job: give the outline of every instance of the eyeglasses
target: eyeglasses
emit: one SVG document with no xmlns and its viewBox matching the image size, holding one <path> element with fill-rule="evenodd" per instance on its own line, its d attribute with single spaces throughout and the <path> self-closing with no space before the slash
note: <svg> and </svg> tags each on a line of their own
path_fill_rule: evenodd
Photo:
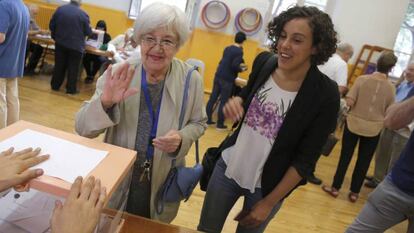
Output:
<svg viewBox="0 0 414 233">
<path fill-rule="evenodd" d="M 176 47 L 176 42 L 171 41 L 173 40 L 165 39 L 158 40 L 154 37 L 150 36 L 144 36 L 141 41 L 145 46 L 152 47 L 156 46 L 157 44 L 160 45 L 161 48 L 166 49 L 172 49 Z"/>
</svg>

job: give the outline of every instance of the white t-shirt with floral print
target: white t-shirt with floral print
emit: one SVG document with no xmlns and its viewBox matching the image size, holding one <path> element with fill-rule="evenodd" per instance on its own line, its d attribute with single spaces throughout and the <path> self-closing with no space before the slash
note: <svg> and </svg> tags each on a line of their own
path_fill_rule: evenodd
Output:
<svg viewBox="0 0 414 233">
<path fill-rule="evenodd" d="M 285 117 L 293 102 L 298 92 L 291 92 L 281 89 L 270 76 L 268 80 L 257 92 L 253 98 L 247 112 L 243 122 L 235 144 L 222 152 L 223 159 L 227 165 L 225 173 L 226 177 L 233 179 L 243 188 L 247 189 L 254 193 L 256 188 L 261 188 L 261 177 L 263 169 L 265 163 Z"/>
</svg>

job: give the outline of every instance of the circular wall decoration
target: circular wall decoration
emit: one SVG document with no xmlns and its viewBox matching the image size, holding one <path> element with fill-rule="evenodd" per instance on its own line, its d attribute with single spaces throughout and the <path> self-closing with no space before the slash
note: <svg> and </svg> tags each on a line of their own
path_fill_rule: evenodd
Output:
<svg viewBox="0 0 414 233">
<path fill-rule="evenodd" d="M 207 3 L 205 5 L 202 9 L 201 13 L 201 17 L 202 21 L 207 28 L 212 29 L 219 29 L 225 27 L 228 23 L 230 19 L 230 15 L 231 16 L 229 7 L 223 2 L 214 0 Z"/>
<path fill-rule="evenodd" d="M 250 36 L 256 34 L 261 28 L 263 23 L 263 19 L 259 11 L 253 8 L 245 8 L 238 12 L 235 19 L 235 26 L 238 31 L 241 31 L 245 33 Z"/>
</svg>

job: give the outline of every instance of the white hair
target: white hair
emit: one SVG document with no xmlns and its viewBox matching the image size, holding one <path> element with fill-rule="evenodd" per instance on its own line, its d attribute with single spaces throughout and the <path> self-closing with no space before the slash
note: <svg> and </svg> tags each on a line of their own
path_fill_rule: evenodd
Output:
<svg viewBox="0 0 414 233">
<path fill-rule="evenodd" d="M 143 35 L 151 32 L 161 27 L 166 27 L 168 31 L 175 33 L 178 39 L 177 47 L 181 47 L 187 40 L 189 36 L 190 31 L 189 26 L 185 13 L 178 8 L 178 7 L 158 2 L 156 2 L 151 4 L 141 11 L 136 19 L 134 27 L 134 31 L 135 41 L 140 42 Z"/>
<path fill-rule="evenodd" d="M 353 54 L 353 49 L 352 45 L 351 45 L 348 43 L 342 43 L 337 46 L 337 51 L 344 53 L 349 53 Z"/>
</svg>

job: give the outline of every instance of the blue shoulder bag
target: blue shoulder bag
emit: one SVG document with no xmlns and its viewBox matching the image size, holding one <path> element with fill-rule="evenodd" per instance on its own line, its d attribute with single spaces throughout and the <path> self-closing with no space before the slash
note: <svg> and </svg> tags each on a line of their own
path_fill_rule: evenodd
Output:
<svg viewBox="0 0 414 233">
<path fill-rule="evenodd" d="M 157 193 L 155 202 L 156 210 L 157 214 L 161 214 L 164 209 L 164 203 L 173 202 L 179 202 L 182 200 L 187 201 L 192 193 L 195 187 L 199 181 L 203 172 L 203 168 L 199 162 L 199 152 L 198 141 L 199 140 L 195 141 L 196 153 L 196 163 L 194 167 L 175 167 L 175 159 L 172 160 L 172 165 L 168 175 L 164 183 L 160 188 Z M 183 125 L 183 121 L 188 97 L 188 91 L 192 72 L 198 68 L 194 67 L 188 71 L 185 82 L 184 93 L 181 109 L 179 121 L 179 129 L 182 129 Z"/>
</svg>

